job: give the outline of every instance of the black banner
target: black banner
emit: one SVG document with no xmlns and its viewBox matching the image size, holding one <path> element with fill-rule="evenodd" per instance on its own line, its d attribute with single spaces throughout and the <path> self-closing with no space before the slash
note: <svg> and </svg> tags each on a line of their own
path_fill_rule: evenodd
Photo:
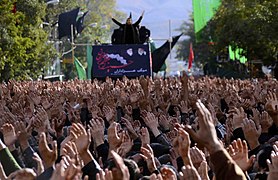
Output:
<svg viewBox="0 0 278 180">
<path fill-rule="evenodd" d="M 152 72 L 150 51 L 149 49 L 149 45 L 137 44 L 127 44 L 123 45 L 99 45 L 93 46 L 93 50 L 92 53 L 93 59 L 92 78 L 103 78 L 108 76 L 111 77 L 120 77 L 124 76 L 131 77 L 138 77 L 142 75 L 145 76 L 151 76 Z"/>
</svg>

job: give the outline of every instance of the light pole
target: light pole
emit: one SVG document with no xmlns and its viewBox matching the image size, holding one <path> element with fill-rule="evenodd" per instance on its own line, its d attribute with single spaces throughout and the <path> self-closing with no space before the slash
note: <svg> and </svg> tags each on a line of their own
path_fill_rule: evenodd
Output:
<svg viewBox="0 0 278 180">
<path fill-rule="evenodd" d="M 57 55 L 55 60 L 53 64 L 52 63 L 52 67 L 53 67 L 55 71 L 54 74 L 58 75 L 60 80 L 61 80 L 61 64 L 60 59 L 58 53 L 59 55 L 59 43 L 60 45 L 61 41 L 60 42 L 57 35 L 58 33 L 57 31 L 58 25 L 57 23 L 54 27 L 52 37 L 52 41 L 49 41 L 54 43 L 54 47 L 57 53 Z M 59 0 L 51 0 L 45 3 L 48 5 L 52 5 L 54 6 L 58 4 L 59 2 Z M 44 25 L 52 26 L 49 23 L 43 22 L 43 26 Z M 50 71 L 51 75 L 53 75 L 53 72 L 51 72 Z M 49 75 L 49 71 L 48 73 Z"/>
</svg>

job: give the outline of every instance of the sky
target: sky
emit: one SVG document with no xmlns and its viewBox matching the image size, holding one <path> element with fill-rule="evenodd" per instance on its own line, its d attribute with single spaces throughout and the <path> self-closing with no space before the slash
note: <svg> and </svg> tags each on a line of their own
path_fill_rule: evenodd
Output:
<svg viewBox="0 0 278 180">
<path fill-rule="evenodd" d="M 132 12 L 133 21 L 136 21 L 145 9 L 144 17 L 141 23 L 141 25 L 146 27 L 151 30 L 151 36 L 155 43 L 158 48 L 161 45 L 171 36 L 179 35 L 181 33 L 175 29 L 179 28 L 183 21 L 189 20 L 190 15 L 192 12 L 192 0 L 117 0 L 117 9 L 129 15 L 130 12 Z M 175 51 L 173 49 L 172 54 L 170 59 L 169 55 L 166 61 L 167 67 L 167 72 L 179 71 L 184 70 L 185 66 L 183 61 L 178 61 L 175 58 Z"/>
<path fill-rule="evenodd" d="M 181 33 L 175 30 L 179 27 L 183 21 L 188 20 L 190 15 L 192 11 L 192 0 L 117 0 L 117 9 L 124 12 L 128 15 L 132 12 L 133 21 L 136 21 L 141 14 L 144 9 L 145 11 L 144 17 L 141 23 L 141 25 L 145 26 L 151 30 L 151 35 L 153 39 L 165 39 L 169 38 L 169 21 L 171 21 L 171 35 L 177 35 Z"/>
</svg>

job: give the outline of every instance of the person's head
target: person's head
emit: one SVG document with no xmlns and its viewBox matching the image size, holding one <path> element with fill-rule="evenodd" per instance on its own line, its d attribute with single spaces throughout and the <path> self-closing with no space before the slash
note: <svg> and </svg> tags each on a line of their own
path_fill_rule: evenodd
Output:
<svg viewBox="0 0 278 180">
<path fill-rule="evenodd" d="M 126 23 L 127 25 L 131 25 L 132 23 L 132 18 L 127 18 Z"/>
<path fill-rule="evenodd" d="M 130 11 L 130 14 L 126 21 L 127 26 L 128 25 L 131 25 L 132 23 L 132 15 Z"/>
<path fill-rule="evenodd" d="M 256 169 L 258 171 L 268 171 L 267 159 L 270 159 L 271 153 L 271 152 L 273 149 L 273 147 L 272 146 L 267 144 L 268 145 L 264 145 L 260 150 L 256 156 L 256 160 L 254 165 L 254 169 Z"/>
<path fill-rule="evenodd" d="M 129 171 L 130 176 L 130 180 L 137 179 L 138 179 L 139 176 L 140 178 L 140 169 L 138 167 L 137 163 L 134 161 L 130 159 L 123 159 L 124 161 L 124 163 L 127 167 Z M 119 172 L 118 168 L 116 168 L 115 162 L 112 160 L 108 162 L 108 169 L 113 171 L 112 172 L 114 177 L 118 177 L 117 173 Z"/>
</svg>

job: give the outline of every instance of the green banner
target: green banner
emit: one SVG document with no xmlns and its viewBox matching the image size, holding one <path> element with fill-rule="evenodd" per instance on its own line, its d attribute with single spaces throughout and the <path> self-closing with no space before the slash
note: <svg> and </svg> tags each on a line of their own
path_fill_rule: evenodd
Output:
<svg viewBox="0 0 278 180">
<path fill-rule="evenodd" d="M 243 51 L 244 50 L 240 48 L 236 48 L 235 51 L 233 51 L 231 46 L 229 46 L 229 56 L 231 60 L 238 60 L 242 63 L 245 64 L 243 63 L 247 62 L 247 58 L 246 57 L 241 55 Z"/>
<path fill-rule="evenodd" d="M 194 26 L 196 37 L 196 42 L 201 41 L 201 33 L 203 29 L 212 18 L 217 10 L 221 3 L 221 0 L 193 0 L 193 10 L 194 22 Z"/>
<path fill-rule="evenodd" d="M 87 79 L 86 74 L 85 68 L 83 66 L 75 56 L 74 65 L 75 63 L 75 65 L 79 80 L 86 80 Z"/>
<path fill-rule="evenodd" d="M 92 46 L 91 45 L 87 45 L 87 78 L 90 79 L 91 79 L 91 75 L 92 65 L 93 58 L 92 57 Z"/>
</svg>

